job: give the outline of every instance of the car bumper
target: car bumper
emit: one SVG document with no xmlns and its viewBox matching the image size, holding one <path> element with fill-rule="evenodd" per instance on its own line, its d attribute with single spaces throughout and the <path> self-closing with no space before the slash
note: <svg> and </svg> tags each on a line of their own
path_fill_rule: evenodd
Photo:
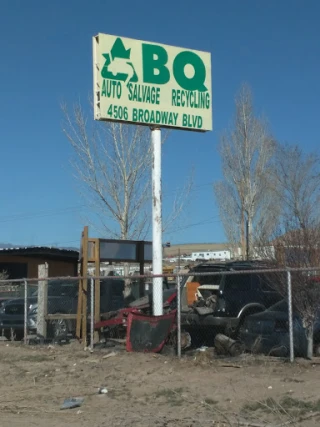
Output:
<svg viewBox="0 0 320 427">
<path fill-rule="evenodd" d="M 6 329 L 23 330 L 24 328 L 24 316 L 18 315 L 6 315 L 4 314 L 0 316 L 0 329 Z M 29 316 L 27 320 L 27 327 L 29 331 L 36 330 L 36 316 Z"/>
</svg>

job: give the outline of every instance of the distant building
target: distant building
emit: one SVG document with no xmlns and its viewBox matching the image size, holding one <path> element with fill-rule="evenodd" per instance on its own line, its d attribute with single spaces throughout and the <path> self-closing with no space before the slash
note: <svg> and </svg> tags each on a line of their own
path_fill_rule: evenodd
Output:
<svg viewBox="0 0 320 427">
<path fill-rule="evenodd" d="M 78 266 L 79 254 L 78 250 L 48 247 L 34 246 L 30 247 L 0 248 L 0 272 L 5 271 L 8 273 L 9 279 L 32 278 L 38 278 L 38 266 L 45 263 L 48 263 L 48 273 L 49 277 L 68 276 L 77 276 L 78 272 Z"/>
<path fill-rule="evenodd" d="M 219 251 L 210 251 L 196 252 L 192 252 L 191 256 L 191 260 L 193 261 L 206 260 L 217 260 L 222 261 L 229 260 L 231 259 L 231 255 L 229 250 L 223 250 Z"/>
</svg>

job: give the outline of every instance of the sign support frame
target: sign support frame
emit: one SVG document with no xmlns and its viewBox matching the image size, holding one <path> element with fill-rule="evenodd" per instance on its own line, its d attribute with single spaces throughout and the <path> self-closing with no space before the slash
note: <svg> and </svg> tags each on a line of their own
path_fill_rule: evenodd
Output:
<svg viewBox="0 0 320 427">
<path fill-rule="evenodd" d="M 162 275 L 163 271 L 162 264 L 162 202 L 161 175 L 161 127 L 151 127 L 152 161 L 152 237 L 153 235 L 152 244 L 152 249 L 153 255 L 152 266 L 154 275 Z M 154 316 L 159 316 L 163 315 L 163 277 L 154 278 L 153 279 L 153 312 Z"/>
<path fill-rule="evenodd" d="M 110 121 L 138 125 L 149 126 L 151 131 L 152 165 L 152 257 L 153 275 L 162 277 L 153 277 L 153 298 L 152 307 L 154 316 L 161 316 L 163 312 L 163 277 L 162 210 L 161 167 L 161 128 L 172 128 L 203 132 L 212 130 L 212 116 L 211 53 L 111 35 L 100 33 L 93 38 L 94 119 L 101 121 Z M 190 76 L 191 67 L 194 71 Z"/>
</svg>

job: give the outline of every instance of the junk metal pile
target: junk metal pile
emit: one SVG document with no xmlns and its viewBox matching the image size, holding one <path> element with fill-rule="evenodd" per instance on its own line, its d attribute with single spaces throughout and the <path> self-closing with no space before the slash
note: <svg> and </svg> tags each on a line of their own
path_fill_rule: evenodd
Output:
<svg viewBox="0 0 320 427">
<path fill-rule="evenodd" d="M 265 266 L 257 263 L 231 262 L 222 264 L 201 264 L 191 269 L 181 283 L 181 351 L 186 352 L 199 348 L 214 347 L 217 355 L 237 356 L 245 351 L 283 357 L 288 357 L 289 350 L 288 304 L 276 290 L 275 275 L 256 272 L 260 269 L 265 271 Z M 165 288 L 163 298 L 164 315 L 156 317 L 151 316 L 152 304 L 152 292 L 147 296 L 130 303 L 128 307 L 106 315 L 95 327 L 106 340 L 113 338 L 126 338 L 126 351 L 162 352 L 170 346 L 174 351 L 177 347 L 176 301 L 177 297 L 177 288 Z M 293 315 L 294 351 L 296 356 L 307 357 L 307 342 L 306 333 L 299 315 L 294 311 Z M 318 319 L 314 326 L 315 351 L 318 351 L 320 340 L 320 323 Z M 231 270 L 233 274 L 223 274 Z"/>
</svg>

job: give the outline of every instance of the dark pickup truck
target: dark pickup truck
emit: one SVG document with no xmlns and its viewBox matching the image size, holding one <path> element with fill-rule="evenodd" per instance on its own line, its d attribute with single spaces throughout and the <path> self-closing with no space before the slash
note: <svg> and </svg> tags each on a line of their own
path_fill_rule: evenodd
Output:
<svg viewBox="0 0 320 427">
<path fill-rule="evenodd" d="M 48 285 L 48 314 L 76 314 L 77 310 L 79 286 L 79 281 L 70 279 L 58 280 L 51 280 Z M 0 310 L 0 328 L 3 332 L 4 336 L 9 340 L 12 336 L 17 340 L 22 340 L 24 333 L 24 298 L 17 298 L 3 301 Z M 124 288 L 125 284 L 123 279 L 109 279 L 108 278 L 100 280 L 100 311 L 105 313 L 110 311 L 114 311 L 124 307 L 125 303 L 124 294 Z M 53 338 L 57 338 L 75 334 L 76 320 L 59 319 L 48 322 L 48 337 Z M 27 302 L 28 308 L 28 334 L 36 333 L 38 302 L 38 292 L 36 289 L 28 298 Z M 90 295 L 88 291 L 88 297 L 90 302 Z"/>
</svg>

